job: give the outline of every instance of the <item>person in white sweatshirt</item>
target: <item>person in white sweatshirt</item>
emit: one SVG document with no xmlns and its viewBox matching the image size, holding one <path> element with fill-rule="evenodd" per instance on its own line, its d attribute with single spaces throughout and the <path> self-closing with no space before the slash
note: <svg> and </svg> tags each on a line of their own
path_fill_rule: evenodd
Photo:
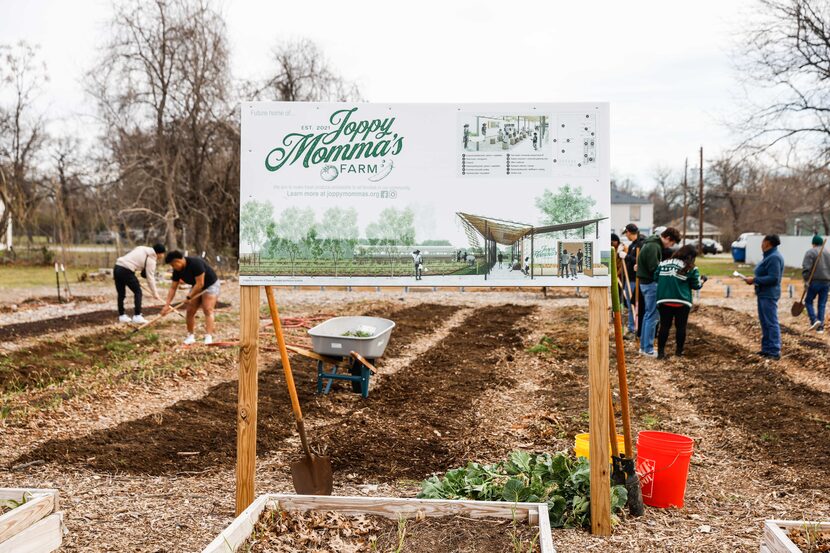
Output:
<svg viewBox="0 0 830 553">
<path fill-rule="evenodd" d="M 157 290 L 155 278 L 157 263 L 162 260 L 165 252 L 165 246 L 161 244 L 156 244 L 152 247 L 140 246 L 135 248 L 123 256 L 119 257 L 116 261 L 113 273 L 117 294 L 117 305 L 119 316 L 119 322 L 125 323 L 131 321 L 137 324 L 142 324 L 146 322 L 142 314 L 142 290 L 135 272 L 140 271 L 142 277 L 147 280 L 151 293 L 156 300 L 161 301 L 161 298 Z M 127 287 L 134 295 L 134 315 L 132 319 L 125 313 L 124 304 Z"/>
</svg>

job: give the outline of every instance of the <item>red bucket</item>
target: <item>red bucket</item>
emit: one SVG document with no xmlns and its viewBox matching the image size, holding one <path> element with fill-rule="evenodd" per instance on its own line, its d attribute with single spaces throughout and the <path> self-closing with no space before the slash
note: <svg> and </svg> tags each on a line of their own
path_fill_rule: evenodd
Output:
<svg viewBox="0 0 830 553">
<path fill-rule="evenodd" d="M 689 437 L 677 434 L 655 431 L 642 431 L 638 434 L 636 470 L 640 479 L 643 500 L 646 505 L 662 508 L 674 507 L 683 508 L 689 463 L 693 450 L 694 441 Z"/>
</svg>

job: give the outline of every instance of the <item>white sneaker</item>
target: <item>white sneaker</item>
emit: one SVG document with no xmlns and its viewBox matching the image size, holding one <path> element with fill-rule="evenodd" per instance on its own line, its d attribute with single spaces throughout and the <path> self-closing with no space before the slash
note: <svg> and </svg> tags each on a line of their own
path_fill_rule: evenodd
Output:
<svg viewBox="0 0 830 553">
<path fill-rule="evenodd" d="M 211 335 L 210 334 L 206 334 L 204 338 L 204 343 L 205 345 L 209 345 L 213 343 L 213 339 Z"/>
<path fill-rule="evenodd" d="M 188 334 L 183 343 L 186 345 L 190 345 L 194 343 L 195 343 L 196 339 L 194 334 Z"/>
<path fill-rule="evenodd" d="M 136 324 L 143 324 L 147 322 L 147 320 L 140 314 L 138 315 L 134 315 L 132 318 L 132 322 Z"/>
<path fill-rule="evenodd" d="M 639 354 L 643 356 L 651 357 L 652 358 L 656 358 L 657 356 L 657 352 L 655 351 L 650 352 L 646 352 L 643 350 L 639 350 Z"/>
<path fill-rule="evenodd" d="M 815 322 L 810 325 L 809 330 L 815 330 L 821 326 L 821 321 L 816 320 Z"/>
<path fill-rule="evenodd" d="M 123 323 L 129 323 L 131 319 L 130 318 L 128 315 L 124 314 L 125 315 L 120 315 L 118 319 L 118 322 Z"/>
</svg>

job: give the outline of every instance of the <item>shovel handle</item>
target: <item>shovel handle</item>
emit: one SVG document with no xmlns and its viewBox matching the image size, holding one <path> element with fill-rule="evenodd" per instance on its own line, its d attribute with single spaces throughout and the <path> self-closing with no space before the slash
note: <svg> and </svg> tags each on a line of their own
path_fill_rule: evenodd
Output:
<svg viewBox="0 0 830 553">
<path fill-rule="evenodd" d="M 280 352 L 281 360 L 294 414 L 297 420 L 298 426 L 302 426 L 302 414 L 294 381 L 293 374 L 280 320 L 277 305 L 274 297 L 273 288 L 270 286 L 264 286 L 274 329 Z M 304 433 L 301 433 L 301 438 L 304 438 Z"/>
<path fill-rule="evenodd" d="M 624 346 L 622 334 L 622 320 L 619 308 L 619 297 L 617 293 L 617 308 L 614 312 L 614 327 L 615 339 L 616 361 L 618 373 L 621 410 L 621 415 L 623 426 L 625 453 L 628 458 L 633 458 L 633 450 L 630 420 L 629 401 L 628 403 L 629 396 Z M 616 263 L 612 256 L 612 270 L 615 270 Z M 612 292 L 612 301 L 614 296 Z"/>
</svg>

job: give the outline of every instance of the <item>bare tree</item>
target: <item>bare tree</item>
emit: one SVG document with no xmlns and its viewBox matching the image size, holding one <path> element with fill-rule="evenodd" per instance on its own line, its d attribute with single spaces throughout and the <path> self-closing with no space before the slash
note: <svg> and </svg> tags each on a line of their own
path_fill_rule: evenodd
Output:
<svg viewBox="0 0 830 553">
<path fill-rule="evenodd" d="M 46 137 L 44 116 L 36 111 L 34 103 L 47 79 L 45 65 L 38 61 L 37 48 L 21 41 L 13 47 L 0 46 L 0 86 L 12 97 L 11 105 L 0 105 L 0 169 L 3 173 L 0 179 L 0 199 L 6 207 L 0 217 L 0 228 L 6 228 L 9 216 L 26 229 L 31 244 L 33 230 L 31 223 L 34 212 L 48 193 L 34 174 L 34 161 L 43 146 Z"/>
<path fill-rule="evenodd" d="M 710 163 L 706 171 L 706 201 L 708 215 L 720 221 L 728 222 L 730 228 L 724 228 L 726 239 L 735 239 L 747 225 L 751 226 L 755 223 L 748 220 L 749 212 L 764 198 L 760 194 L 765 173 L 757 164 L 747 160 L 739 161 L 733 156 L 725 154 Z"/>
<path fill-rule="evenodd" d="M 752 153 L 769 152 L 777 146 L 792 146 L 796 142 L 808 146 L 820 155 L 826 164 L 830 159 L 830 91 L 827 84 L 830 79 L 830 2 L 826 0 L 757 0 L 758 6 L 756 18 L 745 35 L 744 58 L 739 67 L 750 84 L 762 88 L 762 93 L 752 95 L 764 99 L 751 105 L 749 113 L 740 126 L 745 136 L 741 146 Z"/>
<path fill-rule="evenodd" d="M 664 166 L 658 166 L 654 168 L 653 175 L 655 186 L 649 196 L 654 206 L 654 218 L 655 222 L 667 222 L 673 220 L 679 216 L 682 209 L 682 198 L 683 194 L 682 181 L 677 179 L 677 176 L 671 168 Z"/>
<path fill-rule="evenodd" d="M 361 97 L 357 85 L 344 79 L 327 62 L 318 46 L 308 39 L 280 43 L 273 51 L 273 60 L 276 66 L 275 73 L 260 83 L 247 82 L 246 91 L 249 99 L 260 100 L 297 101 L 359 101 Z"/>
<path fill-rule="evenodd" d="M 120 170 L 118 191 L 123 203 L 117 213 L 118 218 L 127 222 L 150 218 L 162 223 L 168 245 L 173 249 L 179 246 L 178 230 L 189 225 L 198 249 L 206 249 L 211 237 L 212 221 L 233 216 L 239 202 L 215 204 L 217 197 L 237 195 L 213 190 L 218 185 L 238 186 L 237 178 L 227 183 L 223 176 L 237 163 L 233 155 L 216 155 L 217 149 L 233 151 L 226 139 L 229 127 L 233 127 L 233 110 L 228 104 L 229 72 L 224 20 L 206 3 L 184 0 L 155 0 L 151 2 L 130 0 L 117 6 L 113 22 L 113 36 L 100 63 L 90 72 L 91 92 L 99 104 L 99 110 L 106 125 L 111 153 Z"/>
</svg>

